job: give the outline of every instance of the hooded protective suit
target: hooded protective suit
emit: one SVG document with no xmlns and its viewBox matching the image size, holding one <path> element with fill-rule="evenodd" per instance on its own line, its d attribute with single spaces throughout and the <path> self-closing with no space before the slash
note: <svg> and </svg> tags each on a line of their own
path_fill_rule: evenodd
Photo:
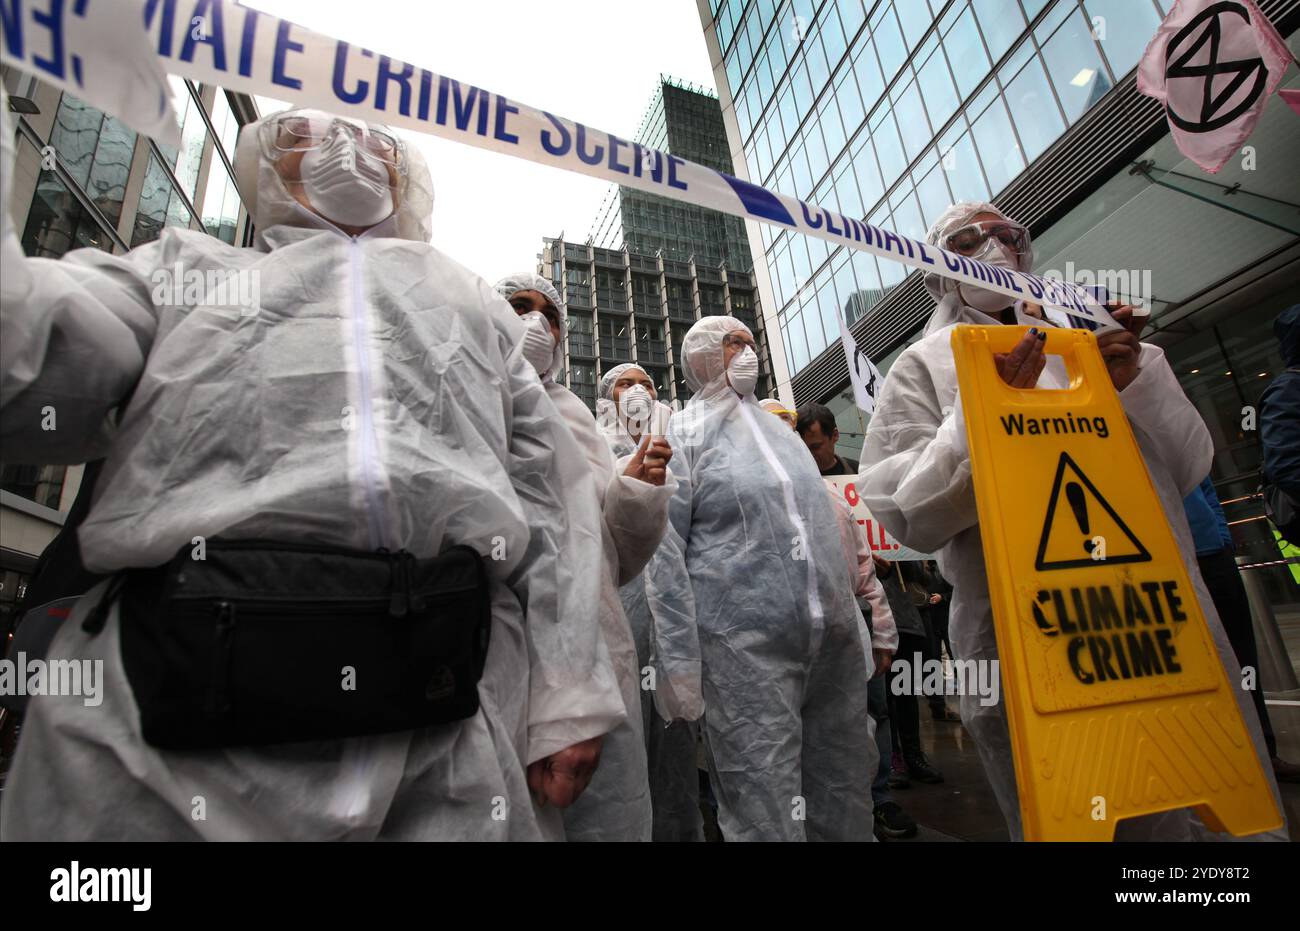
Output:
<svg viewBox="0 0 1300 931">
<path fill-rule="evenodd" d="M 267 119 L 243 128 L 236 151 L 237 176 L 258 225 L 257 247 L 243 250 L 189 229 L 166 228 L 160 239 L 119 256 L 83 248 L 58 261 L 25 258 L 2 209 L 0 432 L 7 457 L 32 462 L 74 462 L 108 456 L 79 539 L 86 564 L 97 572 L 159 565 L 198 536 L 289 540 L 363 548 L 405 548 L 421 558 L 464 543 L 484 554 L 491 583 L 492 630 L 477 714 L 452 725 L 359 738 L 185 753 L 163 752 L 145 743 L 118 647 L 119 608 L 94 637 L 80 627 L 105 586 L 85 595 L 54 641 L 50 658 L 103 660 L 102 705 L 88 708 L 78 696 L 33 699 L 3 799 L 3 839 L 540 839 L 542 820 L 559 821 L 554 809 L 536 810 L 526 784 L 525 765 L 613 729 L 626 712 L 597 628 L 598 580 L 586 569 L 601 560 L 600 518 L 583 455 L 518 348 L 523 330 L 511 308 L 482 280 L 427 244 L 432 188 L 422 158 L 409 150 L 395 214 L 353 239 L 294 202 L 258 141 Z M 153 286 L 172 271 L 255 276 L 260 300 L 255 308 L 173 303 Z M 42 432 L 38 412 L 48 403 L 58 408 L 58 431 Z M 12 177 L 11 134 L 5 124 L 3 179 Z M 135 386 L 119 424 L 106 419 Z"/>
<path fill-rule="evenodd" d="M 647 574 L 647 592 L 658 624 L 662 612 L 695 619 L 698 625 L 705 707 L 705 741 L 725 839 L 872 840 L 871 782 L 874 753 L 867 713 L 867 669 L 861 634 L 864 625 L 854 597 L 832 503 L 816 465 L 796 433 L 760 408 L 751 393 L 742 398 L 728 384 L 724 364 L 724 336 L 749 330 L 733 317 L 714 316 L 695 323 L 682 342 L 686 381 L 696 393 L 685 410 L 672 417 L 667 437 L 687 471 L 670 508 L 670 529 Z"/>
<path fill-rule="evenodd" d="M 888 373 L 865 440 L 858 489 L 873 516 L 904 544 L 925 552 L 939 552 L 940 573 L 954 585 L 950 618 L 950 638 L 957 660 L 992 661 L 998 653 L 971 476 L 971 464 L 950 341 L 953 323 L 992 325 L 999 321 L 961 303 L 955 290 L 946 290 L 922 339 L 905 349 Z M 1182 500 L 1210 472 L 1213 444 L 1201 416 L 1186 398 L 1160 347 L 1142 344 L 1139 376 L 1119 394 L 1231 682 L 1240 680 L 1240 670 L 1198 570 Z M 977 694 L 960 697 L 962 722 L 973 738 L 1014 840 L 1022 836 L 1012 753 L 1003 703 L 985 707 Z M 1121 821 L 1116 840 L 1184 840 L 1208 834 L 1188 809 Z M 1262 760 L 1272 791 L 1277 794 L 1257 717 L 1245 692 L 1238 690 L 1237 700 Z M 989 205 L 955 205 L 930 232 L 929 241 L 937 244 L 941 237 Z M 1037 384 L 1041 388 L 1066 388 L 1069 382 L 1060 356 L 1050 356 Z M 1017 324 L 1043 326 L 1016 308 Z"/>
<path fill-rule="evenodd" d="M 641 689 L 641 704 L 654 823 L 652 837 L 657 842 L 691 842 L 704 840 L 699 801 L 699 783 L 697 763 L 698 721 L 664 719 L 654 701 L 655 690 Z M 643 573 L 620 588 L 620 598 L 633 635 L 639 669 L 656 668 L 661 649 L 657 647 L 653 613 L 646 592 L 645 578 Z M 627 423 L 619 414 L 613 395 L 614 384 L 629 369 L 642 370 L 631 362 L 614 367 L 602 376 L 597 403 L 597 423 L 615 457 L 626 457 L 635 452 L 640 438 L 631 437 Z M 643 420 L 652 431 L 665 431 L 673 411 L 668 406 L 655 400 L 653 412 Z M 684 480 L 681 463 L 675 455 L 668 467 L 679 480 Z"/>
<path fill-rule="evenodd" d="M 677 484 L 670 472 L 661 488 L 624 475 L 627 461 L 616 462 L 588 407 L 553 376 L 562 369 L 563 344 L 556 346 L 550 367 L 543 376 L 543 384 L 558 413 L 579 444 L 594 482 L 594 495 L 602 514 L 603 570 L 598 574 L 600 629 L 614 665 L 628 718 L 605 737 L 597 770 L 583 796 L 563 812 L 564 832 L 569 840 L 650 840 L 652 836 L 652 811 L 641 703 L 641 668 L 633 636 L 619 596 L 619 587 L 639 575 L 664 535 L 668 503 Z M 566 307 L 549 280 L 524 272 L 497 282 L 496 291 L 506 299 L 523 289 L 543 293 L 561 315 L 563 333 Z M 574 567 L 588 572 L 595 562 Z M 593 491 L 584 487 L 580 493 L 591 495 Z"/>
</svg>

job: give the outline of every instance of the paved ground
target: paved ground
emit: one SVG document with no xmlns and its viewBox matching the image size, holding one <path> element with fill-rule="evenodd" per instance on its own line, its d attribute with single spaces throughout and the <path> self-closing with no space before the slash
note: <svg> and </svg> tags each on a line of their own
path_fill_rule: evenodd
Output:
<svg viewBox="0 0 1300 931">
<path fill-rule="evenodd" d="M 973 741 L 961 724 L 934 722 L 923 706 L 921 718 L 922 747 L 933 764 L 944 774 L 945 783 L 937 785 L 926 785 L 913 781 L 910 788 L 894 790 L 893 797 L 918 823 L 920 829 L 916 838 L 901 842 L 946 841 L 1004 841 L 1010 839 L 1005 822 L 986 778 Z"/>
</svg>

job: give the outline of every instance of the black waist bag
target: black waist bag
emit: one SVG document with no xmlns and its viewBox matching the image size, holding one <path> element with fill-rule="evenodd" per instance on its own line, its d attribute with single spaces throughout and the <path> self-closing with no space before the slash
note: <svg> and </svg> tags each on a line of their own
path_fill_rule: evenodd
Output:
<svg viewBox="0 0 1300 931">
<path fill-rule="evenodd" d="M 121 593 L 121 654 L 139 710 L 144 739 L 158 748 L 181 750 L 339 738 L 411 729 L 463 720 L 479 710 L 477 685 L 485 663 L 490 629 L 489 591 L 482 558 L 469 547 L 456 547 L 434 558 L 418 559 L 408 552 L 369 552 L 251 541 L 209 541 L 203 560 L 196 560 L 187 546 L 165 567 L 127 572 L 116 581 Z"/>
</svg>

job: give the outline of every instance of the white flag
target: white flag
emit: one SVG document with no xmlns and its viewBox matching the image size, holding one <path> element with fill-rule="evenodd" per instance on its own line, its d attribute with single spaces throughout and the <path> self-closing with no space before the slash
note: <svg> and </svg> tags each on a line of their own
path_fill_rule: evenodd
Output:
<svg viewBox="0 0 1300 931">
<path fill-rule="evenodd" d="M 856 404 L 867 415 L 873 414 L 882 381 L 882 377 L 877 368 L 857 346 L 856 342 L 841 317 L 837 314 L 845 354 L 853 389 Z"/>
</svg>

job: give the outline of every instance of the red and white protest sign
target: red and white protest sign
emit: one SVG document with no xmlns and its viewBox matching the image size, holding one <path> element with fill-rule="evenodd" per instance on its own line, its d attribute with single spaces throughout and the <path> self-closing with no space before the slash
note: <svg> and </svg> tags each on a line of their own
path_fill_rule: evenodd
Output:
<svg viewBox="0 0 1300 931">
<path fill-rule="evenodd" d="M 848 502 L 854 518 L 864 529 L 873 554 L 891 560 L 916 561 L 936 558 L 931 554 L 922 553 L 906 546 L 890 535 L 883 526 L 873 519 L 869 511 L 856 490 L 856 476 L 826 476 L 825 481 Z"/>
<path fill-rule="evenodd" d="M 1180 151 L 1207 172 L 1216 173 L 1235 154 L 1256 126 L 1269 96 L 1274 93 L 1293 57 L 1275 28 L 1251 0 L 1176 0 L 1138 64 L 1137 87 L 1141 93 L 1163 101 L 1173 137 Z"/>
</svg>

